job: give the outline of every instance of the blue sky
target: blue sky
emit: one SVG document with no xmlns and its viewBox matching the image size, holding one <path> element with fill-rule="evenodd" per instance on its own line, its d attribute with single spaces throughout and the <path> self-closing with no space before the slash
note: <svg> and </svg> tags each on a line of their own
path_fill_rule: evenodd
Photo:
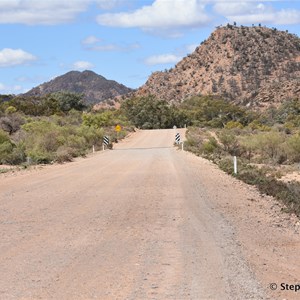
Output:
<svg viewBox="0 0 300 300">
<path fill-rule="evenodd" d="M 22 0 L 0 0 L 0 94 L 17 94 L 22 93 L 40 84 L 72 70 L 82 71 L 89 69 L 109 79 L 115 80 L 132 88 L 137 88 L 146 82 L 147 78 L 153 72 L 168 69 L 193 50 L 219 25 L 236 22 L 240 25 L 262 24 L 266 26 L 288 31 L 300 36 L 300 1 L 265 1 L 183 0 Z"/>
</svg>

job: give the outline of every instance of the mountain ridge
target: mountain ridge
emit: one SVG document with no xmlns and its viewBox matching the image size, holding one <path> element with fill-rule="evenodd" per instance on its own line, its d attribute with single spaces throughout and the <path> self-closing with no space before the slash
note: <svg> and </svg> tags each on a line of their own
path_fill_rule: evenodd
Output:
<svg viewBox="0 0 300 300">
<path fill-rule="evenodd" d="M 51 93 L 56 92 L 63 91 L 67 91 L 77 93 L 82 93 L 84 96 L 84 101 L 88 104 L 95 104 L 105 100 L 111 98 L 119 96 L 124 95 L 133 91 L 133 89 L 129 88 L 124 85 L 117 82 L 113 80 L 108 80 L 101 75 L 99 75 L 94 72 L 89 70 L 82 71 L 84 72 L 76 71 L 71 71 L 59 76 L 58 76 L 51 80 L 35 87 L 23 95 L 26 96 L 40 96 Z"/>
</svg>

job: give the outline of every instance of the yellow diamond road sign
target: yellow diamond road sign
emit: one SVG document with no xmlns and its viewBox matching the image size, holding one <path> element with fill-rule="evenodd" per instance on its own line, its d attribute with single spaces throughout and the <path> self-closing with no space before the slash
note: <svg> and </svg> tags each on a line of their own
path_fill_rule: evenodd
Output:
<svg viewBox="0 0 300 300">
<path fill-rule="evenodd" d="M 121 131 L 121 126 L 119 125 L 118 124 L 115 128 L 116 131 L 119 132 Z"/>
</svg>

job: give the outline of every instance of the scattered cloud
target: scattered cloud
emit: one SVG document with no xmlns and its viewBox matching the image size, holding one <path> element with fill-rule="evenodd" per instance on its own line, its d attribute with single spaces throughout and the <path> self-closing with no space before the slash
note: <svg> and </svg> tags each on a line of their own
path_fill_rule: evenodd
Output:
<svg viewBox="0 0 300 300">
<path fill-rule="evenodd" d="M 77 61 L 75 62 L 74 62 L 72 66 L 74 68 L 72 69 L 79 70 L 84 70 L 91 69 L 95 66 L 93 64 L 87 61 Z"/>
<path fill-rule="evenodd" d="M 235 21 L 241 24 L 250 24 L 259 23 L 284 25 L 295 24 L 300 24 L 300 10 L 292 9 L 281 9 L 277 10 L 270 4 L 277 1 L 251 1 L 237 2 L 233 1 L 228 3 L 221 1 L 214 4 L 214 11 L 218 14 L 225 16 L 231 23 Z"/>
<path fill-rule="evenodd" d="M 197 46 L 198 48 L 199 44 L 188 44 L 190 45 L 185 45 L 185 46 L 182 52 L 185 52 L 183 53 L 185 56 L 188 52 L 188 54 L 194 52 Z"/>
<path fill-rule="evenodd" d="M 19 76 L 15 78 L 15 82 L 16 81 L 20 83 L 35 83 L 40 82 L 47 81 L 48 77 L 38 74 L 40 75 L 30 76 L 27 75 L 23 76 Z"/>
<path fill-rule="evenodd" d="M 224 15 L 239 15 L 241 14 L 250 13 L 255 10 L 260 8 L 261 9 L 264 4 L 259 4 L 248 2 L 225 2 L 221 1 L 223 2 L 219 2 L 214 5 L 214 11 L 219 14 Z"/>
<path fill-rule="evenodd" d="M 159 55 L 154 55 L 149 57 L 144 60 L 145 64 L 150 65 L 168 64 L 172 63 L 176 63 L 182 59 L 182 57 L 181 56 L 177 56 L 173 54 L 163 54 Z"/>
<path fill-rule="evenodd" d="M 188 28 L 196 28 L 207 24 L 210 20 L 210 19 L 205 11 L 205 5 L 200 0 L 175 0 L 171 1 L 159 0 L 155 0 L 151 5 L 143 6 L 143 7 L 132 12 L 110 13 L 102 14 L 97 17 L 97 20 L 100 25 L 115 27 L 123 27 L 125 28 L 138 27 L 144 30 L 150 31 L 157 30 L 161 31 L 164 30 L 170 30 Z"/>
<path fill-rule="evenodd" d="M 281 10 L 276 12 L 262 13 L 259 12 L 251 14 L 239 15 L 231 16 L 227 16 L 228 21 L 235 21 L 241 24 L 261 23 L 279 25 L 286 25 L 299 24 L 300 22 L 300 11 L 294 10 Z"/>
<path fill-rule="evenodd" d="M 136 27 L 143 30 L 162 34 L 166 33 L 171 37 L 176 37 L 181 36 L 180 31 L 186 28 L 197 28 L 205 26 L 218 14 L 226 18 L 231 21 L 234 19 L 239 22 L 244 23 L 259 22 L 279 24 L 296 24 L 300 23 L 300 10 L 288 8 L 275 9 L 272 5 L 277 2 L 284 2 L 280 0 L 241 0 L 243 1 L 231 0 L 154 0 L 150 3 L 132 11 L 127 8 L 134 6 L 130 0 L 78 0 L 74 1 L 64 0 L 53 0 L 49 1 L 33 0 L 0 0 L 0 24 L 52 25 L 72 22 L 79 14 L 85 12 L 93 3 L 100 10 L 110 10 L 120 6 L 127 7 L 126 11 L 115 13 L 102 13 L 97 16 L 97 22 L 101 25 L 115 27 L 131 28 Z M 213 6 L 213 11 L 209 14 L 210 6 Z"/>
<path fill-rule="evenodd" d="M 179 47 L 172 53 L 161 54 L 155 55 L 150 56 L 143 60 L 146 65 L 173 64 L 175 63 L 175 64 L 188 54 L 189 54 L 195 51 L 195 48 L 199 46 L 199 44 L 187 44 L 180 47 Z"/>
<path fill-rule="evenodd" d="M 5 48 L 0 51 L 0 67 L 8 67 L 13 66 L 26 64 L 30 62 L 35 61 L 37 58 L 33 55 L 21 49 L 15 49 Z"/>
<path fill-rule="evenodd" d="M 95 1 L 100 9 L 107 10 L 113 9 L 114 8 L 124 3 L 124 0 L 99 0 Z"/>
<path fill-rule="evenodd" d="M 0 89 L 1 93 L 9 94 L 13 94 L 17 92 L 19 93 L 20 92 L 23 90 L 23 87 L 19 85 L 15 85 L 11 86 L 1 83 L 0 84 Z"/>
<path fill-rule="evenodd" d="M 138 43 L 126 44 L 120 45 L 122 44 L 111 43 L 107 43 L 104 41 L 95 37 L 91 36 L 86 39 L 85 42 L 81 42 L 85 46 L 85 50 L 91 51 L 108 52 L 114 52 L 112 51 L 119 52 L 128 52 L 141 48 L 140 44 Z"/>
<path fill-rule="evenodd" d="M 31 25 L 39 24 L 46 25 L 50 25 L 62 23 L 67 23 L 73 20 L 77 14 L 86 10 L 90 1 L 86 0 L 67 1 L 63 0 L 39 1 L 41 0 L 12 0 L 10 1 L 0 1 L 0 23 L 4 23 L 9 24 L 15 23 Z"/>
<path fill-rule="evenodd" d="M 13 24 L 17 23 L 19 24 L 34 25 L 38 24 L 43 25 L 50 25 L 68 23 L 74 20 L 78 14 L 86 11 L 91 4 L 96 4 L 99 9 L 105 10 L 112 9 L 123 3 L 122 0 L 78 0 L 74 1 L 66 0 L 43 0 L 45 1 L 37 0 L 0 0 L 0 24 Z"/>
<path fill-rule="evenodd" d="M 98 38 L 92 35 L 85 38 L 85 39 L 80 42 L 84 45 L 90 45 L 95 44 L 101 41 L 102 40 Z"/>
</svg>

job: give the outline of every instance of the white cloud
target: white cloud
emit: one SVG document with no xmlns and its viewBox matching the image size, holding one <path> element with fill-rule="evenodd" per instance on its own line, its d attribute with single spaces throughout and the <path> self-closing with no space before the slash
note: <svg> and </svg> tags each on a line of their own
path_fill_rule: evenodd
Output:
<svg viewBox="0 0 300 300">
<path fill-rule="evenodd" d="M 299 24 L 300 22 L 300 10 L 290 9 L 284 9 L 276 13 L 274 20 L 275 23 L 276 21 L 276 24 Z"/>
<path fill-rule="evenodd" d="M 197 28 L 205 25 L 212 20 L 205 9 L 213 5 L 215 13 L 225 17 L 230 20 L 235 17 L 237 21 L 246 22 L 274 22 L 274 24 L 295 24 L 300 22 L 299 19 L 300 11 L 292 8 L 288 9 L 275 10 L 271 6 L 272 3 L 284 1 L 278 0 L 243 0 L 239 1 L 235 0 L 153 0 L 152 4 L 148 4 L 130 12 L 126 11 L 117 13 L 106 13 L 98 15 L 97 22 L 102 25 L 114 27 L 123 27 L 127 28 L 138 27 L 144 30 L 151 31 L 162 34 L 167 34 L 171 37 L 176 37 L 180 36 L 180 30 L 187 28 Z M 76 0 L 72 1 L 68 0 L 0 0 L 0 24 L 13 24 L 17 23 L 31 25 L 52 25 L 72 22 L 79 14 L 88 10 L 92 4 L 96 5 L 100 10 L 104 10 L 116 8 L 117 6 L 132 7 L 132 0 Z"/>
<path fill-rule="evenodd" d="M 54 0 L 49 1 L 33 0 L 16 0 L 6 1 L 0 0 L 0 23 L 18 23 L 30 25 L 38 24 L 49 25 L 69 22 L 73 20 L 77 14 L 86 10 L 90 1 L 88 0 L 78 0 L 74 1 Z"/>
<path fill-rule="evenodd" d="M 281 10 L 281 11 L 270 13 L 256 13 L 243 15 L 227 16 L 227 18 L 230 22 L 235 21 L 241 24 L 250 24 L 259 23 L 284 25 L 293 24 L 299 24 L 300 22 L 300 11 L 294 10 Z"/>
<path fill-rule="evenodd" d="M 257 8 L 257 6 L 255 3 L 247 2 L 226 2 L 228 3 L 223 2 L 219 2 L 214 5 L 214 11 L 219 14 L 224 15 L 238 15 L 247 13 L 251 12 Z"/>
<path fill-rule="evenodd" d="M 76 0 L 72 1 L 68 0 L 0 0 L 0 24 L 15 24 L 15 23 L 31 25 L 39 24 L 44 25 L 51 25 L 64 23 L 68 23 L 74 20 L 77 15 L 87 10 L 91 4 L 96 3 L 100 9 L 112 9 L 118 5 L 122 4 L 122 0 Z"/>
<path fill-rule="evenodd" d="M 151 5 L 145 6 L 130 13 L 125 12 L 119 13 L 110 13 L 99 15 L 97 18 L 98 23 L 102 25 L 114 27 L 123 27 L 127 28 L 134 27 L 139 27 L 145 30 L 164 30 L 178 28 L 193 28 L 205 25 L 210 20 L 204 10 L 205 6 L 198 0 L 174 0 L 170 1 L 162 0 L 155 0 Z"/>
<path fill-rule="evenodd" d="M 90 36 L 86 37 L 84 40 L 83 39 L 81 43 L 84 45 L 88 45 L 95 44 L 101 41 L 102 40 L 94 36 Z"/>
<path fill-rule="evenodd" d="M 224 16 L 231 22 L 237 21 L 240 24 L 253 24 L 257 23 L 274 24 L 300 24 L 300 11 L 295 9 L 284 9 L 276 10 L 271 4 L 271 2 L 277 2 L 275 1 L 268 1 L 267 3 L 263 3 L 267 1 L 244 1 L 240 2 L 234 1 L 227 3 L 220 1 L 214 5 L 214 11 L 219 14 Z"/>
<path fill-rule="evenodd" d="M 2 91 L 6 89 L 6 86 L 2 83 L 0 83 L 0 91 Z"/>
<path fill-rule="evenodd" d="M 0 84 L 0 89 L 1 93 L 8 94 L 14 94 L 15 92 L 19 92 L 23 90 L 23 87 L 19 85 L 16 85 L 12 86 L 1 83 Z"/>
<path fill-rule="evenodd" d="M 78 62 L 74 62 L 72 66 L 74 68 L 72 69 L 79 70 L 84 70 L 93 68 L 94 66 L 93 64 L 87 61 L 76 61 Z"/>
<path fill-rule="evenodd" d="M 176 63 L 182 59 L 182 57 L 181 56 L 177 56 L 173 54 L 160 54 L 162 55 L 157 55 L 151 56 L 147 58 L 144 60 L 145 64 L 150 65 L 167 64 L 172 63 Z"/>
<path fill-rule="evenodd" d="M 124 2 L 124 0 L 97 0 L 96 3 L 97 3 L 99 8 L 102 9 L 103 9 L 107 10 L 112 9 L 116 7 Z"/>
<path fill-rule="evenodd" d="M 103 45 L 95 45 L 87 48 L 87 50 L 94 51 L 104 52 L 108 51 L 107 52 L 113 51 L 117 51 L 121 48 L 118 45 L 114 44 L 105 44 Z"/>
<path fill-rule="evenodd" d="M 83 45 L 84 49 L 89 51 L 110 52 L 116 51 L 123 52 L 128 52 L 137 49 L 141 48 L 140 44 L 138 43 L 127 44 L 127 43 L 120 44 L 112 43 L 108 43 L 105 41 L 95 36 L 91 35 L 82 40 L 81 43 Z"/>
<path fill-rule="evenodd" d="M 0 51 L 0 67 L 6 67 L 20 65 L 28 63 L 33 61 L 37 59 L 35 56 L 21 49 L 14 49 L 4 48 L 4 49 Z"/>
<path fill-rule="evenodd" d="M 98 44 L 100 43 L 96 44 L 86 47 L 86 50 L 92 51 L 107 52 L 117 51 L 120 52 L 128 52 L 141 48 L 140 44 L 136 43 L 131 44 L 127 45 L 121 45 L 112 43 L 106 44 Z"/>
<path fill-rule="evenodd" d="M 195 51 L 196 47 L 200 46 L 198 45 L 200 44 L 189 44 L 191 45 L 187 45 L 185 48 L 188 53 L 191 53 Z"/>
</svg>

